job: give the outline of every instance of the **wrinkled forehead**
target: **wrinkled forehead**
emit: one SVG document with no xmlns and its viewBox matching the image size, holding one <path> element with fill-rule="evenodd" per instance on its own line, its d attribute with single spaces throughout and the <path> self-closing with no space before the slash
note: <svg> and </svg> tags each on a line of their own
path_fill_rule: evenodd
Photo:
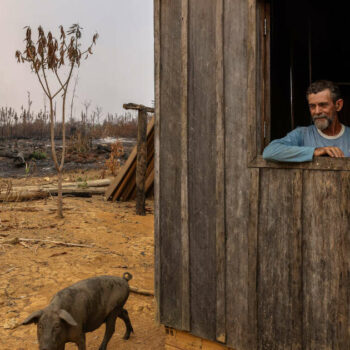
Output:
<svg viewBox="0 0 350 350">
<path fill-rule="evenodd" d="M 60 319 L 57 312 L 50 312 L 48 313 L 44 313 L 39 320 L 38 324 L 46 328 L 50 328 L 54 326 L 55 325 L 60 323 Z"/>
<path fill-rule="evenodd" d="M 329 89 L 326 89 L 317 93 L 312 93 L 308 95 L 308 103 L 311 104 L 316 104 L 328 102 L 333 102 L 332 98 L 331 97 L 331 93 Z"/>
</svg>

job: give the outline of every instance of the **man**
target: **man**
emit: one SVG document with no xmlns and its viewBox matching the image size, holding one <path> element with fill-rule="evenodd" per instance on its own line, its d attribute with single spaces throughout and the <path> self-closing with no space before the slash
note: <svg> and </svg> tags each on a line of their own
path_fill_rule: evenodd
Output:
<svg viewBox="0 0 350 350">
<path fill-rule="evenodd" d="M 288 162 L 302 162 L 311 161 L 314 156 L 328 156 L 337 158 L 346 157 L 350 157 L 350 128 L 340 123 L 338 117 L 338 112 L 343 108 L 343 100 L 338 86 L 330 81 L 320 80 L 311 84 L 306 93 L 310 112 L 314 124 L 307 127 L 299 127 L 290 132 L 283 138 L 272 141 L 265 149 L 263 153 L 263 159 L 270 160 Z"/>
</svg>

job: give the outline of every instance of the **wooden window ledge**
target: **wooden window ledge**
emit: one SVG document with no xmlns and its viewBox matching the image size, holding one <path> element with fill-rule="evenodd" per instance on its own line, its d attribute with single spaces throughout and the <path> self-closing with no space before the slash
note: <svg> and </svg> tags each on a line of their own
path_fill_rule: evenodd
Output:
<svg viewBox="0 0 350 350">
<path fill-rule="evenodd" d="M 350 171 L 350 158 L 341 158 L 319 157 L 314 157 L 313 161 L 309 162 L 296 163 L 267 161 L 262 158 L 262 156 L 258 156 L 248 164 L 248 168 L 264 168 L 287 169 L 294 169 L 317 170 L 323 170 L 346 171 Z"/>
</svg>

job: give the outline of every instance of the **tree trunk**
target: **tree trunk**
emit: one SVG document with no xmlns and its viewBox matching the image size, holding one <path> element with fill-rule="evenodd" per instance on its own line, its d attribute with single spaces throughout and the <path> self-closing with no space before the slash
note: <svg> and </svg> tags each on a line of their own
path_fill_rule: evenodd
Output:
<svg viewBox="0 0 350 350">
<path fill-rule="evenodd" d="M 139 110 L 138 115 L 138 135 L 137 154 L 136 177 L 136 214 L 144 216 L 145 214 L 145 178 L 147 167 L 147 112 L 144 110 Z"/>
<path fill-rule="evenodd" d="M 63 218 L 63 214 L 62 193 L 62 171 L 60 168 L 58 171 L 58 199 L 57 197 L 58 205 L 58 216 L 59 218 Z"/>
</svg>

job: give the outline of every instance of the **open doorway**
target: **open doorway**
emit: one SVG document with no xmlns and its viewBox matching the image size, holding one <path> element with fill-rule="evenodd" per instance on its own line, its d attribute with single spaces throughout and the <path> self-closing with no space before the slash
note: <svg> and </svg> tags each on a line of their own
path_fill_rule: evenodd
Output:
<svg viewBox="0 0 350 350">
<path fill-rule="evenodd" d="M 282 137 L 288 132 L 298 126 L 310 125 L 311 121 L 309 114 L 305 93 L 310 82 L 321 79 L 331 80 L 339 84 L 345 101 L 344 108 L 340 116 L 341 122 L 350 126 L 350 45 L 348 45 L 349 21 L 349 15 L 342 0 L 334 0 L 330 3 L 313 0 L 297 0 L 293 1 L 283 0 L 271 0 L 266 7 L 270 13 L 265 13 L 270 20 L 270 36 L 266 53 L 269 57 L 270 66 L 265 68 L 269 69 L 270 83 L 270 100 L 265 103 L 270 103 L 270 140 Z"/>
</svg>

